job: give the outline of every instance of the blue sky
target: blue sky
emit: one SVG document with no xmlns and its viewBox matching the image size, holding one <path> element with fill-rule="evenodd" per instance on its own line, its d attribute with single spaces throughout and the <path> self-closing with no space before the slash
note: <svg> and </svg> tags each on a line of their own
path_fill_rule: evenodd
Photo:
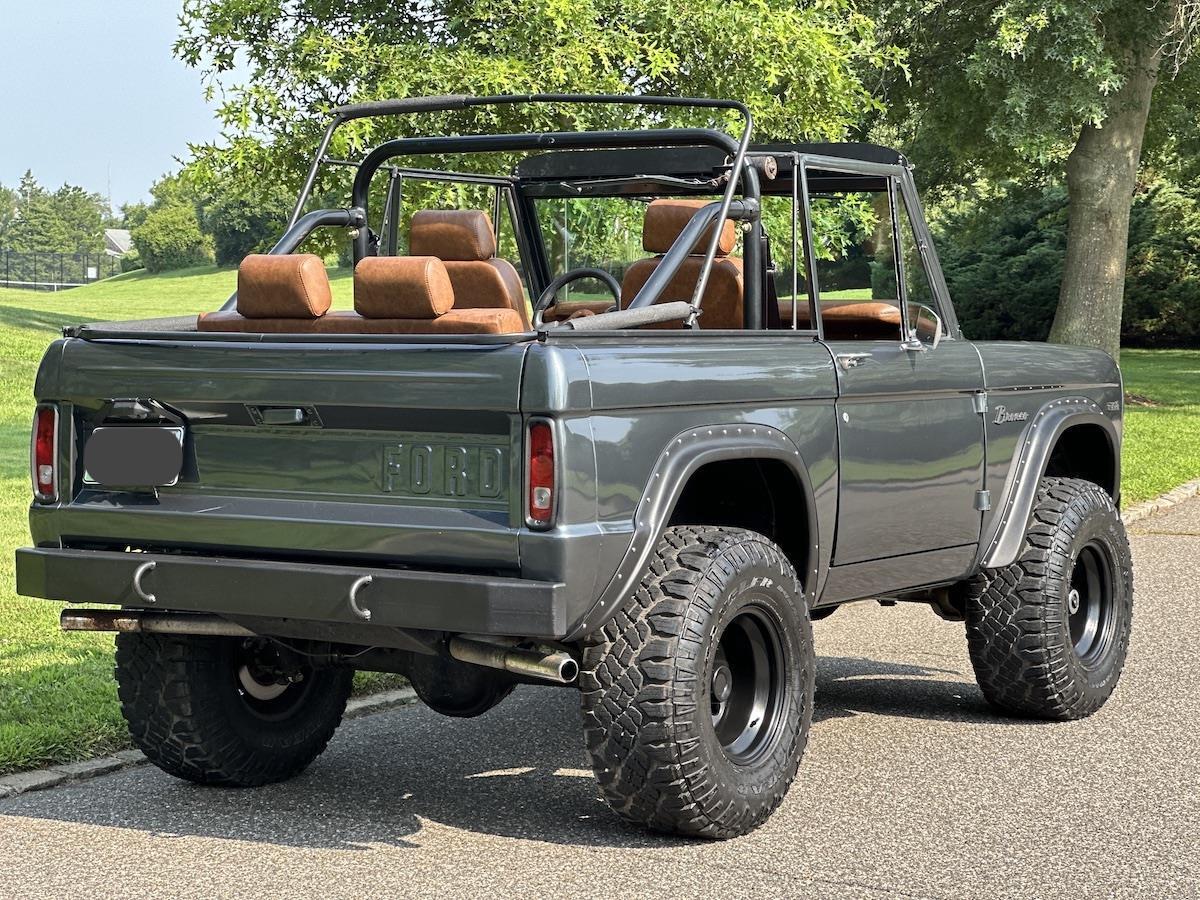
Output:
<svg viewBox="0 0 1200 900">
<path fill-rule="evenodd" d="M 110 185 L 114 206 L 146 197 L 149 185 L 165 172 L 178 168 L 174 158 L 186 155 L 188 142 L 211 140 L 220 132 L 211 108 L 205 103 L 200 75 L 171 56 L 180 4 L 174 0 L 0 0 L 0 183 L 13 187 L 27 168 L 42 182 L 54 189 L 66 181 L 105 195 Z"/>
</svg>

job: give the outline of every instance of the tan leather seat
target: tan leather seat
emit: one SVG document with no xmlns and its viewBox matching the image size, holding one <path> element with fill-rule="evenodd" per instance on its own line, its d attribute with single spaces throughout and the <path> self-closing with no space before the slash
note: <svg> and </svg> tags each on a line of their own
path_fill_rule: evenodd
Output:
<svg viewBox="0 0 1200 900">
<path fill-rule="evenodd" d="M 742 259 L 727 255 L 734 249 L 737 234 L 733 221 L 727 219 L 721 227 L 717 250 L 701 302 L 702 313 L 699 320 L 700 329 L 743 329 L 744 284 Z M 650 259 L 640 260 L 628 268 L 622 283 L 620 307 L 626 308 L 646 282 L 696 211 L 712 201 L 704 199 L 659 199 L 650 203 L 645 212 L 642 237 L 644 250 L 658 255 Z M 702 269 L 704 257 L 712 232 L 710 227 L 655 302 L 690 301 Z M 679 328 L 681 323 L 672 322 L 648 327 Z"/>
<path fill-rule="evenodd" d="M 197 325 L 199 331 L 248 333 L 481 334 L 519 333 L 527 330 L 516 312 L 509 309 L 454 309 L 455 295 L 443 263 L 434 257 L 368 257 L 357 265 L 354 276 L 355 311 L 328 311 L 331 297 L 327 275 L 319 257 L 308 255 L 247 257 L 240 268 L 237 310 L 201 313 Z"/>
<path fill-rule="evenodd" d="M 410 235 L 410 253 L 415 256 L 433 256 L 444 262 L 454 290 L 456 309 L 510 309 L 517 313 L 526 329 L 529 323 L 525 294 L 518 272 L 510 262 L 496 257 L 495 233 L 489 216 L 482 210 L 421 210 L 413 214 Z"/>
<path fill-rule="evenodd" d="M 899 340 L 901 323 L 900 310 L 895 304 L 883 301 L 823 301 L 821 312 L 825 338 L 829 340 Z M 801 301 L 798 305 L 798 328 L 811 328 L 807 301 Z M 779 301 L 779 311 L 784 327 L 791 327 L 791 301 Z"/>
</svg>

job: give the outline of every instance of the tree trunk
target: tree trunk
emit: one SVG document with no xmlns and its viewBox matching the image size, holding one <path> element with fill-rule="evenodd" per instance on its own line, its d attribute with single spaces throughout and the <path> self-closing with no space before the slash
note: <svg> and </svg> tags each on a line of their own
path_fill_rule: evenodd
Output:
<svg viewBox="0 0 1200 900">
<path fill-rule="evenodd" d="M 1130 214 L 1146 123 L 1161 60 L 1160 39 L 1134 55 L 1135 64 L 1123 88 L 1109 100 L 1109 112 L 1101 127 L 1085 125 L 1067 161 L 1068 213 L 1067 244 L 1059 302 L 1049 338 L 1053 342 L 1098 347 L 1118 358 Z"/>
</svg>

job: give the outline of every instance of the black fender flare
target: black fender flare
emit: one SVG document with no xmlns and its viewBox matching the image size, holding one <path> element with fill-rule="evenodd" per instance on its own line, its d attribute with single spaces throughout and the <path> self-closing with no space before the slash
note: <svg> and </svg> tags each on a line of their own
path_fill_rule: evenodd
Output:
<svg viewBox="0 0 1200 900">
<path fill-rule="evenodd" d="M 652 468 L 634 515 L 631 541 L 617 569 L 586 615 L 575 623 L 566 640 L 577 640 L 601 627 L 620 609 L 642 578 L 658 540 L 692 474 L 705 464 L 730 459 L 768 459 L 783 461 L 797 478 L 804 496 L 809 540 L 805 571 L 798 573 L 805 588 L 807 602 L 812 605 L 819 586 L 819 537 L 815 498 L 807 466 L 795 444 L 782 432 L 769 426 L 741 423 L 698 426 L 679 433 L 667 444 Z"/>
<path fill-rule="evenodd" d="M 998 508 L 981 540 L 978 560 L 980 567 L 991 569 L 1002 568 L 1014 562 L 1019 554 L 1032 512 L 1039 483 L 1045 472 L 1054 448 L 1061 434 L 1070 427 L 1083 424 L 1099 425 L 1108 437 L 1116 467 L 1113 483 L 1119 496 L 1120 474 L 1120 438 L 1112 419 L 1105 415 L 1097 403 L 1088 398 L 1075 396 L 1056 399 L 1044 405 L 1026 427 L 1018 453 L 1009 468 L 1003 491 L 1003 502 Z"/>
</svg>

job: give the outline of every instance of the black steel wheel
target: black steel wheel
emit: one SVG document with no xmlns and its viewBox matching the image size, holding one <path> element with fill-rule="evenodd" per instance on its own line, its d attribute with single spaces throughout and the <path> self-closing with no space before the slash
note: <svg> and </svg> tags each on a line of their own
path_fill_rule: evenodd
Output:
<svg viewBox="0 0 1200 900">
<path fill-rule="evenodd" d="M 1072 571 L 1066 599 L 1069 631 L 1074 651 L 1083 666 L 1092 666 L 1103 660 L 1112 642 L 1118 618 L 1114 609 L 1113 564 L 1106 546 L 1098 541 L 1090 541 L 1078 553 Z"/>
<path fill-rule="evenodd" d="M 728 759 L 739 765 L 752 765 L 775 746 L 785 724 L 788 701 L 782 637 L 775 621 L 765 609 L 751 605 L 728 623 L 719 638 L 709 677 L 709 694 L 713 728 Z"/>
<path fill-rule="evenodd" d="M 806 742 L 812 714 L 815 661 L 807 605 L 794 569 L 779 547 L 758 533 L 732 528 L 688 526 L 669 528 L 661 538 L 647 576 L 626 605 L 602 630 L 585 640 L 580 682 L 586 741 L 594 772 L 610 807 L 626 820 L 661 831 L 713 838 L 729 838 L 747 833 L 763 822 L 781 802 L 795 776 Z"/>
<path fill-rule="evenodd" d="M 1119 515 L 1109 495 L 1098 485 L 1077 479 L 1045 478 L 1040 484 L 1024 547 L 1016 562 L 1006 568 L 988 572 L 975 582 L 967 598 L 967 635 L 971 659 L 980 688 L 992 704 L 1010 713 L 1053 719 L 1076 719 L 1099 710 L 1115 688 L 1126 658 L 1132 622 L 1133 586 L 1129 544 Z"/>
<path fill-rule="evenodd" d="M 281 781 L 300 773 L 323 751 L 341 720 L 352 685 L 352 669 L 315 668 L 281 656 L 278 648 L 266 640 L 129 633 L 117 635 L 116 676 L 121 706 L 134 742 L 154 764 L 170 774 L 198 783 L 242 787 Z"/>
</svg>

